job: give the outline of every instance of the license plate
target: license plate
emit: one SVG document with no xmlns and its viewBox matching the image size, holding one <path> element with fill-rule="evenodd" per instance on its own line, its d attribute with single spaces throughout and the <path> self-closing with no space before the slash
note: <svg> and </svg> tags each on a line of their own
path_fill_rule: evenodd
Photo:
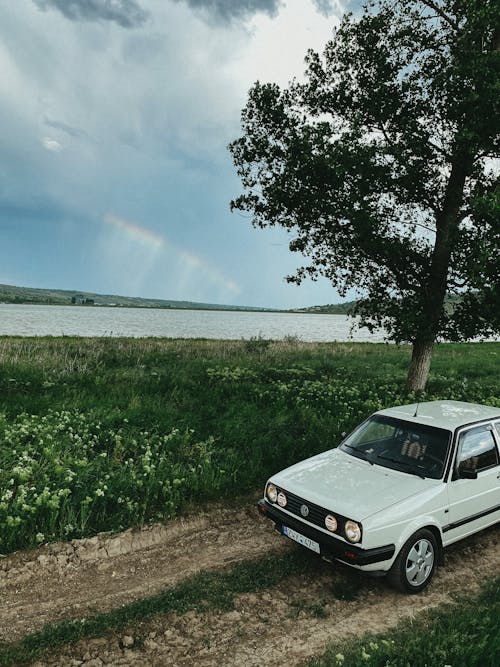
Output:
<svg viewBox="0 0 500 667">
<path fill-rule="evenodd" d="M 299 533 L 288 527 L 283 525 L 282 530 L 283 534 L 287 536 L 301 545 L 306 547 L 315 552 L 319 554 L 320 552 L 320 545 L 315 541 Z"/>
</svg>

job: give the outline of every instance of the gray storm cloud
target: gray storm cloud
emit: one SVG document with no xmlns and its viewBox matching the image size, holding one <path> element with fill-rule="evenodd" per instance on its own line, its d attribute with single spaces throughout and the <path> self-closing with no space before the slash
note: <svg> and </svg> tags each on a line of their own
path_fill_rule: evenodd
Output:
<svg viewBox="0 0 500 667">
<path fill-rule="evenodd" d="M 32 0 L 40 9 L 45 10 L 52 8 L 59 10 L 64 16 L 73 21 L 109 21 L 114 22 L 124 28 L 133 28 L 138 27 L 144 24 L 150 15 L 144 10 L 140 6 L 135 0 Z"/>
<path fill-rule="evenodd" d="M 184 2 L 194 9 L 206 10 L 207 12 L 218 20 L 225 22 L 229 22 L 235 19 L 244 19 L 258 12 L 263 12 L 273 16 L 277 14 L 282 0 L 174 0 L 177 2 Z"/>
<path fill-rule="evenodd" d="M 50 119 L 46 117 L 44 120 L 46 125 L 50 127 L 61 131 L 65 133 L 74 138 L 80 138 L 87 137 L 87 133 L 85 131 L 60 121 Z"/>
<path fill-rule="evenodd" d="M 239 19 L 245 19 L 254 14 L 260 12 L 266 13 L 271 16 L 278 14 L 280 7 L 283 3 L 283 0 L 173 0 L 176 2 L 183 2 L 194 9 L 204 10 L 212 17 L 219 21 L 227 23 Z M 341 13 L 344 9 L 344 4 L 350 0 L 312 0 L 313 4 L 316 8 L 318 12 L 327 17 L 337 12 Z"/>
<path fill-rule="evenodd" d="M 340 4 L 338 0 L 313 0 L 313 3 L 316 7 L 320 13 L 327 17 L 333 13 L 335 9 L 339 9 Z"/>
</svg>

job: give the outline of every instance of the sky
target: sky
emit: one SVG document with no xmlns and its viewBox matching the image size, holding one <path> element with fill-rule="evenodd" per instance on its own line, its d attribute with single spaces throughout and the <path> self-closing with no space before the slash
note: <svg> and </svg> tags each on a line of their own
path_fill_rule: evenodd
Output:
<svg viewBox="0 0 500 667">
<path fill-rule="evenodd" d="M 287 248 L 289 239 L 285 231 L 253 229 L 249 216 L 228 210 L 230 201 L 243 191 L 226 145 L 241 135 L 240 114 L 253 81 L 275 81 L 284 86 L 293 76 L 302 77 L 307 48 L 322 51 L 349 0 L 0 0 L 0 283 L 25 286 L 237 305 L 288 308 L 338 302 L 342 299 L 326 280 L 308 281 L 301 286 L 287 284 L 284 278 L 303 262 Z"/>
</svg>

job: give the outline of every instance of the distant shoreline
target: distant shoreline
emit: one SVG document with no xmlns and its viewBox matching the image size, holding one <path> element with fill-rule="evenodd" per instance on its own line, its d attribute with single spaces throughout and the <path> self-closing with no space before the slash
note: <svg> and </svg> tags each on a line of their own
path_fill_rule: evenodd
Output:
<svg viewBox="0 0 500 667">
<path fill-rule="evenodd" d="M 172 310 L 195 310 L 229 312 L 283 313 L 306 314 L 332 314 L 349 315 L 353 308 L 355 302 L 349 302 L 338 304 L 317 305 L 303 308 L 291 308 L 287 309 L 230 305 L 177 300 L 157 299 L 141 297 L 133 297 L 110 294 L 103 294 L 74 290 L 66 290 L 22 287 L 4 284 L 0 284 L 0 304 L 13 305 L 34 305 L 91 307 L 130 308 Z"/>
<path fill-rule="evenodd" d="M 191 306 L 150 305 L 130 304 L 115 304 L 101 303 L 87 304 L 83 303 L 79 304 L 67 303 L 55 301 L 54 302 L 40 301 L 10 301 L 0 300 L 0 305 L 50 306 L 66 307 L 71 308 L 101 308 L 126 309 L 153 310 L 174 310 L 178 311 L 193 310 L 216 312 L 270 313 L 288 313 L 300 315 L 350 315 L 350 313 L 340 310 L 337 312 L 322 310 L 308 309 L 278 309 L 250 307 L 233 307 Z"/>
<path fill-rule="evenodd" d="M 265 309 L 238 307 L 233 308 L 229 307 L 193 306 L 150 305 L 130 304 L 119 304 L 99 303 L 89 304 L 83 303 L 77 304 L 55 301 L 51 302 L 45 301 L 8 301 L 0 300 L 0 305 L 16 305 L 39 306 L 53 306 L 73 308 L 102 308 L 125 309 L 156 310 L 193 310 L 223 312 L 256 312 L 254 313 L 267 312 L 277 313 L 284 312 L 294 312 L 298 314 L 304 313 L 304 311 L 297 311 L 273 309 Z"/>
</svg>

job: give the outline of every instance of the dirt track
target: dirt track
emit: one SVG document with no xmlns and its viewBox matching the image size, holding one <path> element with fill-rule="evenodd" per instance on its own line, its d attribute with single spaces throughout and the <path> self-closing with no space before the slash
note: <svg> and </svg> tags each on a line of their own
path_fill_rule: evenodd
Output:
<svg viewBox="0 0 500 667">
<path fill-rule="evenodd" d="M 439 569 L 431 587 L 420 596 L 404 596 L 390 590 L 383 580 L 373 580 L 336 565 L 324 564 L 315 574 L 290 580 L 271 590 L 239 596 L 234 612 L 159 616 L 146 623 L 146 640 L 138 647 L 133 628 L 112 638 L 83 641 L 40 665 L 99 667 L 103 665 L 235 665 L 256 666 L 284 660 L 291 666 L 323 650 L 328 642 L 349 634 L 362 634 L 387 628 L 401 619 L 447 600 L 452 592 L 475 589 L 485 578 L 500 572 L 500 526 L 448 549 L 446 566 Z M 215 506 L 197 516 L 122 534 L 47 546 L 32 552 L 16 554 L 0 561 L 0 640 L 13 641 L 49 622 L 87 615 L 93 611 L 106 611 L 135 599 L 151 595 L 201 570 L 224 567 L 230 563 L 268 553 L 270 546 L 276 553 L 295 548 L 291 543 L 275 534 L 269 522 L 259 517 L 253 505 L 228 512 Z M 361 589 L 355 601 L 338 600 L 333 591 L 338 584 L 348 587 L 354 584 Z M 321 614 L 316 613 L 318 600 L 321 604 Z"/>
<path fill-rule="evenodd" d="M 80 617 L 93 611 L 103 612 L 136 599 L 152 595 L 201 570 L 221 568 L 235 561 L 257 557 L 265 553 L 271 543 L 276 550 L 290 548 L 288 544 L 274 539 L 270 521 L 260 521 L 254 505 L 249 505 L 242 509 L 229 511 L 216 507 L 195 517 L 173 521 L 165 525 L 159 524 L 135 531 L 130 530 L 111 536 L 101 535 L 93 538 L 49 545 L 30 552 L 19 553 L 0 561 L 0 641 L 12 641 L 41 628 L 47 623 L 69 618 Z"/>
</svg>

